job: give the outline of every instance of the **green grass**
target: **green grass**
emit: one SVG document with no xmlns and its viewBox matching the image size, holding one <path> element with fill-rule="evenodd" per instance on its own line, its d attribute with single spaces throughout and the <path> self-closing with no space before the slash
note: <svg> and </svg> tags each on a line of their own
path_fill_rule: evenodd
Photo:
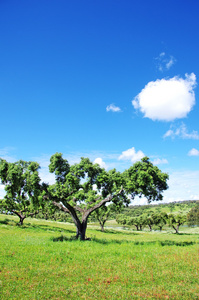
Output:
<svg viewBox="0 0 199 300">
<path fill-rule="evenodd" d="M 198 278 L 199 262 L 198 258 L 199 250 L 199 228 L 187 228 L 179 235 L 173 234 L 172 230 L 161 232 L 138 232 L 127 230 L 106 229 L 105 233 L 101 233 L 98 226 L 88 226 L 87 236 L 91 237 L 91 241 L 76 241 L 71 238 L 75 233 L 74 225 L 53 222 L 28 219 L 22 228 L 16 225 L 17 217 L 0 215 L 0 290 L 1 299 L 87 299 L 189 299 L 199 299 L 199 283 Z"/>
</svg>

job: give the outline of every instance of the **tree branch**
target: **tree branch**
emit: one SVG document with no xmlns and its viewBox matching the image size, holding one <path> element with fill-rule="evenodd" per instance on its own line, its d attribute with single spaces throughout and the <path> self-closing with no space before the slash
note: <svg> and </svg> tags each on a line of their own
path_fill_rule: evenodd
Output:
<svg viewBox="0 0 199 300">
<path fill-rule="evenodd" d="M 57 207 L 61 210 L 67 213 L 71 213 L 70 212 L 60 201 L 59 203 L 55 201 L 53 201 L 53 205 Z"/>
<path fill-rule="evenodd" d="M 115 196 L 117 196 L 122 193 L 123 189 L 123 186 L 120 191 L 115 195 L 109 195 L 104 199 L 102 200 L 91 208 L 87 210 L 83 216 L 83 219 L 87 219 L 90 214 L 94 211 L 102 206 L 106 203 L 111 201 Z M 98 197 L 96 200 L 99 199 Z"/>
</svg>

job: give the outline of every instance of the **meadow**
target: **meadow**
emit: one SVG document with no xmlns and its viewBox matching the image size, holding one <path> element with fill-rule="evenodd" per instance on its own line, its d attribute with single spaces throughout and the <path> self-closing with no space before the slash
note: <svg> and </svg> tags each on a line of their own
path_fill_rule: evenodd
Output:
<svg viewBox="0 0 199 300">
<path fill-rule="evenodd" d="M 199 266 L 199 227 L 191 228 L 183 227 L 179 235 L 174 234 L 172 229 L 168 228 L 162 232 L 155 231 L 151 232 L 145 231 L 139 232 L 131 230 L 122 230 L 114 227 L 114 222 L 108 222 L 104 232 L 99 231 L 99 226 L 94 224 L 88 226 L 87 235 L 92 240 L 84 241 L 74 240 L 75 228 L 73 224 L 32 219 L 26 219 L 22 227 L 16 225 L 18 218 L 12 216 L 0 215 L 0 295 L 2 300 L 13 299 L 116 299 L 199 299 L 199 282 L 198 278 Z"/>
</svg>

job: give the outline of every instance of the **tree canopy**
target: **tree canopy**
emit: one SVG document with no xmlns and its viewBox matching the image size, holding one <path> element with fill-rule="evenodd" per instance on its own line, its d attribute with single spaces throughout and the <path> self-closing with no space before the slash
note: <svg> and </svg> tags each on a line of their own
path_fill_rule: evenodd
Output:
<svg viewBox="0 0 199 300">
<path fill-rule="evenodd" d="M 143 158 L 140 162 L 135 163 L 132 167 L 122 173 L 119 172 L 114 169 L 107 171 L 99 166 L 98 164 L 94 164 L 87 158 L 81 158 L 80 162 L 70 166 L 67 160 L 64 160 L 61 153 L 55 153 L 50 159 L 50 163 L 49 168 L 50 172 L 54 173 L 56 177 L 56 183 L 48 188 L 48 196 L 54 204 L 62 210 L 71 215 L 77 229 L 76 237 L 79 237 L 84 240 L 86 231 L 88 218 L 91 213 L 103 206 L 108 202 L 112 202 L 116 204 L 122 203 L 129 204 L 131 200 L 137 195 L 141 196 L 143 195 L 147 198 L 149 202 L 158 200 L 162 200 L 162 192 L 169 187 L 167 185 L 168 174 L 162 172 L 150 162 L 148 157 Z"/>
<path fill-rule="evenodd" d="M 34 162 L 19 161 L 14 163 L 8 163 L 6 160 L 0 159 L 0 175 L 1 183 L 5 185 L 6 194 L 4 198 L 1 202 L 1 207 L 5 210 L 13 213 L 17 215 L 20 219 L 20 224 L 22 225 L 25 218 L 30 215 L 34 214 L 35 210 L 39 205 L 39 198 L 41 191 L 40 179 L 38 171 L 39 167 L 38 163 Z"/>
</svg>

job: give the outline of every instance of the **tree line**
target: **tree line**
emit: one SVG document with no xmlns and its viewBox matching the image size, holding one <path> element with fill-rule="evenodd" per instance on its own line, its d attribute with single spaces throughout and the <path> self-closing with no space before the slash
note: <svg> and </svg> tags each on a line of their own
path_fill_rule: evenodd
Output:
<svg viewBox="0 0 199 300">
<path fill-rule="evenodd" d="M 153 226 L 154 226 L 158 227 L 161 232 L 163 228 L 167 223 L 171 227 L 176 231 L 174 232 L 179 233 L 179 227 L 184 224 L 187 220 L 187 216 L 182 214 L 168 214 L 164 212 L 158 213 L 159 212 L 148 215 L 144 215 L 144 214 L 137 217 L 129 217 L 123 214 L 118 215 L 116 218 L 117 223 L 123 225 L 135 226 L 137 230 L 142 230 L 142 228 L 148 226 L 150 231 L 152 231 Z"/>
</svg>

